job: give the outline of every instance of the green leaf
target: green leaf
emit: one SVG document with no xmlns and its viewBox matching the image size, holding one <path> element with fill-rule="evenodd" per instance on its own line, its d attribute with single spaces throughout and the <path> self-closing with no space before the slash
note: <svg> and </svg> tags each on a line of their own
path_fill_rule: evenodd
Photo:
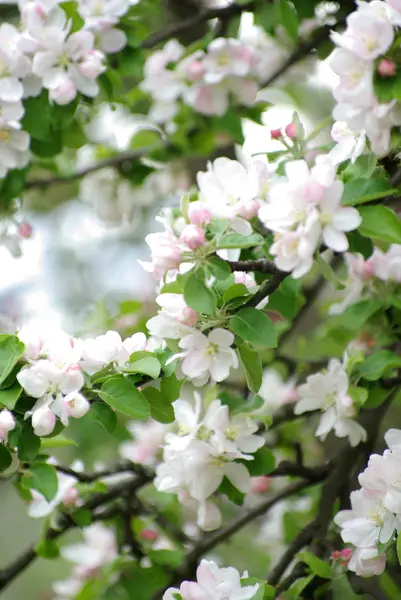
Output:
<svg viewBox="0 0 401 600">
<path fill-rule="evenodd" d="M 228 263 L 217 256 L 213 256 L 208 259 L 208 268 L 211 272 L 211 274 L 215 276 L 217 280 L 223 280 L 228 278 L 231 274 L 231 269 Z"/>
<path fill-rule="evenodd" d="M 331 583 L 331 585 L 333 596 L 333 600 L 363 600 L 363 596 L 355 593 L 352 588 L 349 581 L 346 573 L 339 576 L 334 577 Z"/>
<path fill-rule="evenodd" d="M 77 442 L 71 439 L 66 438 L 60 434 L 55 437 L 51 438 L 41 438 L 41 450 L 45 450 L 55 448 L 62 448 L 72 446 L 78 446 Z"/>
<path fill-rule="evenodd" d="M 257 450 L 253 455 L 254 459 L 250 461 L 243 461 L 248 470 L 251 476 L 262 476 L 267 475 L 272 472 L 275 466 L 275 460 L 274 456 L 271 451 L 264 447 Z"/>
<path fill-rule="evenodd" d="M 222 482 L 219 488 L 218 487 L 218 492 L 226 496 L 235 504 L 240 506 L 244 503 L 245 495 L 236 488 L 233 485 L 225 476 Z"/>
<path fill-rule="evenodd" d="M 351 330 L 360 330 L 374 314 L 379 311 L 382 306 L 382 302 L 379 300 L 372 299 L 362 301 L 348 307 L 341 316 L 340 321 L 343 326 Z"/>
<path fill-rule="evenodd" d="M 214 315 L 217 307 L 217 298 L 214 292 L 206 286 L 204 282 L 193 273 L 187 279 L 184 289 L 184 297 L 185 301 L 189 307 L 198 312 L 208 315 Z"/>
<path fill-rule="evenodd" d="M 392 210 L 385 206 L 381 205 L 362 207 L 359 210 L 362 219 L 362 223 L 359 228 L 359 231 L 363 236 L 389 243 L 401 243 L 401 221 L 397 215 Z"/>
<path fill-rule="evenodd" d="M 179 550 L 151 550 L 148 555 L 153 564 L 157 564 L 173 568 L 178 568 L 182 564 L 184 556 L 183 552 Z"/>
<path fill-rule="evenodd" d="M 348 395 L 352 398 L 354 405 L 360 407 L 364 406 L 368 397 L 368 390 L 362 387 L 356 387 L 352 386 L 348 388 Z"/>
<path fill-rule="evenodd" d="M 308 551 L 304 551 L 297 554 L 297 559 L 309 566 L 313 574 L 325 579 L 331 579 L 333 574 L 332 571 L 332 567 L 326 562 L 315 556 L 312 552 Z"/>
<path fill-rule="evenodd" d="M 75 523 L 80 527 L 86 527 L 92 524 L 93 518 L 92 511 L 88 509 L 81 508 L 79 509 L 74 511 L 74 512 L 71 516 Z"/>
<path fill-rule="evenodd" d="M 11 387 L 1 390 L 0 391 L 0 404 L 10 410 L 14 409 L 14 407 L 22 391 L 22 388 L 17 381 Z"/>
<path fill-rule="evenodd" d="M 67 17 L 71 22 L 71 33 L 75 32 L 82 29 L 85 23 L 77 11 L 77 2 L 70 0 L 60 4 L 61 8 L 65 11 Z"/>
<path fill-rule="evenodd" d="M 242 120 L 240 116 L 237 112 L 232 109 L 226 112 L 222 117 L 216 117 L 212 118 L 212 126 L 214 131 L 218 133 L 221 132 L 228 133 L 231 137 L 233 141 L 237 143 L 242 145 L 244 142 L 244 137 L 242 127 Z"/>
<path fill-rule="evenodd" d="M 364 405 L 364 409 L 373 409 L 381 406 L 391 393 L 393 391 L 390 389 L 385 389 L 381 388 L 381 386 L 376 384 L 371 387 L 368 392 L 368 398 Z"/>
<path fill-rule="evenodd" d="M 368 381 L 374 381 L 382 377 L 387 370 L 401 367 L 401 357 L 400 357 L 389 350 L 379 350 L 366 358 L 366 360 L 358 367 L 358 374 Z"/>
<path fill-rule="evenodd" d="M 12 454 L 4 444 L 0 443 L 0 472 L 4 471 L 8 469 L 12 463 Z"/>
<path fill-rule="evenodd" d="M 252 596 L 252 600 L 273 600 L 276 596 L 274 587 L 267 584 L 262 580 L 255 577 L 249 577 L 245 578 L 241 578 L 241 587 L 255 586 L 257 583 L 259 587 L 258 590 L 254 596 Z"/>
<path fill-rule="evenodd" d="M 256 344 L 260 344 L 267 348 L 272 348 L 277 346 L 277 336 L 275 326 L 265 313 L 255 308 L 248 307 L 240 310 L 230 318 L 229 326 L 232 331 L 246 341 Z"/>
<path fill-rule="evenodd" d="M 44 496 L 49 503 L 55 496 L 58 490 L 58 480 L 56 471 L 54 467 L 44 462 L 38 462 L 30 465 L 29 475 L 26 475 L 26 483 L 27 487 L 34 489 Z"/>
<path fill-rule="evenodd" d="M 161 423 L 173 423 L 175 418 L 173 408 L 170 400 L 154 387 L 145 387 L 142 391 L 150 407 L 150 416 L 157 421 Z"/>
<path fill-rule="evenodd" d="M 134 419 L 147 419 L 150 414 L 150 410 L 149 405 L 144 395 L 132 385 L 128 379 L 121 375 L 118 375 L 111 378 L 103 384 L 101 389 L 98 393 L 101 399 L 114 409 Z"/>
<path fill-rule="evenodd" d="M 0 385 L 7 378 L 22 355 L 25 348 L 24 344 L 14 335 L 1 334 L 0 337 Z"/>
<path fill-rule="evenodd" d="M 161 379 L 160 390 L 163 396 L 168 399 L 171 403 L 178 399 L 180 395 L 180 393 L 182 382 L 178 380 L 174 374 L 167 377 L 165 376 Z"/>
<path fill-rule="evenodd" d="M 129 363 L 127 366 L 127 370 L 132 373 L 140 373 L 148 375 L 154 379 L 157 379 L 160 373 L 161 367 L 160 363 L 154 354 L 150 352 L 142 351 L 137 351 L 132 354 L 129 359 Z"/>
<path fill-rule="evenodd" d="M 58 558 L 59 554 L 59 548 L 55 540 L 46 539 L 42 539 L 35 547 L 35 553 L 39 556 L 46 559 L 53 559 Z"/>
<path fill-rule="evenodd" d="M 117 424 L 117 418 L 115 413 L 108 405 L 101 402 L 95 402 L 91 407 L 89 414 L 90 417 L 101 425 L 108 433 L 113 434 Z"/>
<path fill-rule="evenodd" d="M 31 420 L 24 420 L 21 425 L 21 429 L 18 442 L 18 456 L 21 461 L 30 461 L 34 459 L 37 455 L 39 451 L 41 442 L 40 438 L 34 434 L 33 429 L 31 424 Z"/>
<path fill-rule="evenodd" d="M 269 296 L 268 310 L 276 310 L 287 319 L 293 319 L 303 304 L 303 297 L 300 288 L 301 286 L 300 281 L 287 276 L 276 291 Z"/>
<path fill-rule="evenodd" d="M 53 131 L 51 138 L 45 141 L 32 138 L 30 148 L 34 154 L 40 157 L 45 158 L 50 158 L 62 152 L 63 147 L 62 138 L 62 134 L 58 131 Z"/>
<path fill-rule="evenodd" d="M 217 241 L 217 249 L 242 249 L 255 247 L 263 244 L 264 240 L 262 236 L 258 234 L 252 234 L 248 236 L 244 236 L 236 233 L 227 233 L 220 237 Z"/>
<path fill-rule="evenodd" d="M 400 565 L 401 563 L 401 535 L 399 534 L 398 533 L 397 540 L 396 548 L 397 550 L 397 555 L 399 563 Z"/>
<path fill-rule="evenodd" d="M 246 296 L 249 296 L 249 291 L 245 284 L 241 283 L 239 284 L 235 284 L 231 286 L 224 292 L 223 297 L 224 302 L 226 303 L 235 298 L 242 298 L 246 302 Z"/>
<path fill-rule="evenodd" d="M 298 37 L 298 31 L 299 23 L 298 16 L 291 2 L 287 0 L 278 0 L 276 3 L 276 22 L 281 25 L 286 31 L 293 42 L 297 41 Z"/>
<path fill-rule="evenodd" d="M 353 164 L 349 163 L 346 169 L 342 172 L 342 176 L 343 180 L 347 182 L 352 179 L 355 180 L 359 178 L 364 178 L 370 179 L 376 167 L 377 161 L 377 156 L 372 153 L 368 154 L 365 154 L 359 157 Z"/>
<path fill-rule="evenodd" d="M 351 206 L 369 202 L 378 199 L 394 194 L 397 190 L 391 186 L 390 180 L 383 176 L 378 177 L 352 179 L 345 184 L 343 197 L 341 201 L 342 205 Z"/>
<path fill-rule="evenodd" d="M 263 374 L 262 369 L 262 361 L 259 353 L 255 350 L 251 348 L 248 344 L 245 343 L 238 346 L 238 351 L 240 360 L 245 372 L 246 379 L 248 387 L 252 392 L 257 393 L 261 387 Z"/>
<path fill-rule="evenodd" d="M 311 574 L 298 580 L 291 586 L 287 592 L 284 592 L 283 597 L 286 600 L 298 600 L 301 596 L 302 593 L 313 579 L 315 575 Z"/>
</svg>

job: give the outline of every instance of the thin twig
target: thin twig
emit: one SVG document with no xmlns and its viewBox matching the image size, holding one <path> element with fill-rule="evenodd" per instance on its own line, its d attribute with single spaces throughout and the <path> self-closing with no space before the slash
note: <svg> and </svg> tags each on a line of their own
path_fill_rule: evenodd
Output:
<svg viewBox="0 0 401 600">
<path fill-rule="evenodd" d="M 268 584 L 275 586 L 279 581 L 281 577 L 297 554 L 302 548 L 306 546 L 312 541 L 316 528 L 316 522 L 313 521 L 300 531 L 291 542 L 278 562 L 272 569 L 267 578 Z"/>
<path fill-rule="evenodd" d="M 232 271 L 251 272 L 257 271 L 261 273 L 274 275 L 282 273 L 276 266 L 273 262 L 267 259 L 257 259 L 255 260 L 237 261 L 233 261 L 228 263 Z"/>
<path fill-rule="evenodd" d="M 135 151 L 126 151 L 105 159 L 87 167 L 80 169 L 69 174 L 43 178 L 39 179 L 28 180 L 25 184 L 25 189 L 30 189 L 48 187 L 57 184 L 66 184 L 80 179 L 89 174 L 108 167 L 120 167 L 124 169 L 124 162 L 128 165 L 130 161 L 136 160 L 145 156 L 155 149 L 154 146 Z"/>
<path fill-rule="evenodd" d="M 288 274 L 284 272 L 279 272 L 261 285 L 258 291 L 243 307 L 255 307 L 269 295 L 277 289 Z"/>
<path fill-rule="evenodd" d="M 119 463 L 113 467 L 100 471 L 92 473 L 88 473 L 80 472 L 74 470 L 68 467 L 60 465 L 55 465 L 55 469 L 59 472 L 73 477 L 79 481 L 83 483 L 90 483 L 112 476 L 125 473 L 129 474 L 133 474 L 137 472 L 136 466 L 131 463 Z"/>
</svg>

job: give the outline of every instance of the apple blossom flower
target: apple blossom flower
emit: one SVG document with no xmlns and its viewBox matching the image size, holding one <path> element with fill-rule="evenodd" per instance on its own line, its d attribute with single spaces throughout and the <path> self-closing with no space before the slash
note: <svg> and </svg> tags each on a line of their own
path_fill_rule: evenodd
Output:
<svg viewBox="0 0 401 600">
<path fill-rule="evenodd" d="M 65 474 L 57 471 L 57 476 L 58 484 L 57 493 L 51 501 L 47 501 L 44 496 L 34 489 L 31 490 L 32 500 L 29 502 L 27 514 L 32 518 L 41 518 L 48 517 L 58 506 L 62 504 L 69 493 L 74 488 L 78 481 L 74 476 Z M 79 461 L 72 464 L 72 470 L 78 471 L 82 470 L 82 465 Z"/>
<path fill-rule="evenodd" d="M 83 543 L 74 544 L 62 547 L 61 552 L 62 557 L 71 562 L 77 564 L 76 573 L 81 577 L 88 577 L 97 573 L 103 567 L 111 563 L 117 558 L 118 554 L 117 543 L 114 530 L 99 523 L 96 523 L 87 527 L 82 530 L 84 541 Z"/>
<path fill-rule="evenodd" d="M 0 411 L 0 442 L 5 443 L 7 442 L 9 432 L 14 429 L 16 424 L 15 419 L 12 413 L 9 410 L 5 409 Z"/>
<path fill-rule="evenodd" d="M 241 577 L 238 571 L 232 567 L 224 568 L 219 568 L 214 562 L 203 559 L 197 569 L 197 582 L 191 582 L 185 581 L 181 583 L 180 588 L 170 588 L 163 594 L 163 600 L 174 600 L 175 594 L 179 594 L 183 600 L 188 600 L 213 598 L 213 600 L 249 600 L 254 598 L 259 588 L 259 584 L 248 586 L 241 586 Z M 249 575 L 245 573 L 241 576 L 245 578 Z"/>
<path fill-rule="evenodd" d="M 157 462 L 158 456 L 161 452 L 161 448 L 165 435 L 170 427 L 152 420 L 142 423 L 132 422 L 127 425 L 128 430 L 134 439 L 122 442 L 119 447 L 120 456 L 124 459 L 132 461 L 133 463 L 148 466 L 154 466 Z"/>
<path fill-rule="evenodd" d="M 25 167 L 29 161 L 29 148 L 30 138 L 28 133 L 22 130 L 19 122 L 15 121 L 10 121 L 0 118 L 0 178 L 5 176 L 10 169 L 19 169 Z"/>
<path fill-rule="evenodd" d="M 258 285 L 255 280 L 255 277 L 253 273 L 248 273 L 241 271 L 235 271 L 233 272 L 235 283 L 237 284 L 241 284 L 245 285 L 248 289 L 250 293 L 254 293 L 258 290 Z"/>
<path fill-rule="evenodd" d="M 284 381 L 277 370 L 273 368 L 269 368 L 264 371 L 263 375 L 262 384 L 258 394 L 264 401 L 261 407 L 253 411 L 253 415 L 269 415 L 282 406 L 286 404 L 295 402 L 299 396 L 296 387 L 295 379 L 291 378 L 286 381 Z"/>
<path fill-rule="evenodd" d="M 384 10 L 382 17 L 377 14 L 359 9 L 351 14 L 347 17 L 347 28 L 345 32 L 341 34 L 333 31 L 330 36 L 335 44 L 351 52 L 361 58 L 368 61 L 372 61 L 385 53 L 394 41 L 394 30 L 392 25 L 388 19 Z"/>
<path fill-rule="evenodd" d="M 85 29 L 93 32 L 101 50 L 106 53 L 112 53 L 120 51 L 126 44 L 127 39 L 125 33 L 120 29 L 114 26 L 118 24 L 120 18 L 129 10 L 130 4 L 130 0 L 98 0 L 94 3 L 93 0 L 81 0 L 78 7 L 78 11 L 85 22 Z"/>
<path fill-rule="evenodd" d="M 316 432 L 317 436 L 324 440 L 330 431 L 334 430 L 336 437 L 348 437 L 351 445 L 355 446 L 366 439 L 367 434 L 364 428 L 354 420 L 356 413 L 352 398 L 348 394 L 349 381 L 344 367 L 338 359 L 331 359 L 326 372 L 311 375 L 307 378 L 306 383 L 298 387 L 299 398 L 294 409 L 295 414 L 302 414 L 307 411 L 322 410 L 323 414 Z"/>
<path fill-rule="evenodd" d="M 140 332 L 123 341 L 118 333 L 114 331 L 109 331 L 105 334 L 101 335 L 96 338 L 88 338 L 82 341 L 82 357 L 81 364 L 82 368 L 90 374 L 93 374 L 107 366 L 114 364 L 123 368 L 132 353 L 138 351 L 142 351 L 146 349 L 146 335 Z"/>
<path fill-rule="evenodd" d="M 24 343 L 25 347 L 23 356 L 28 362 L 35 361 L 39 358 L 42 351 L 44 343 L 40 336 L 32 328 L 24 327 L 17 332 L 18 339 Z"/>
<path fill-rule="evenodd" d="M 352 553 L 352 555 L 348 563 L 348 569 L 354 572 L 361 577 L 365 577 L 378 576 L 384 572 L 386 565 L 386 554 L 384 553 L 380 554 L 376 547 L 372 546 L 373 547 L 361 548 L 355 548 Z"/>
<path fill-rule="evenodd" d="M 200 201 L 194 201 L 189 204 L 188 209 L 188 218 L 191 224 L 201 227 L 207 225 L 211 220 L 211 213 L 204 207 Z"/>
<path fill-rule="evenodd" d="M 236 353 L 231 347 L 234 342 L 234 336 L 230 331 L 218 328 L 211 331 L 207 336 L 198 331 L 185 335 L 179 342 L 179 347 L 183 350 L 169 359 L 169 362 L 180 359 L 179 367 L 182 374 L 192 380 L 199 385 L 203 385 L 211 377 L 214 381 L 218 382 L 222 381 L 228 377 L 231 368 L 238 369 L 238 358 Z"/>
<path fill-rule="evenodd" d="M 159 338 L 175 339 L 179 339 L 193 332 L 192 328 L 196 323 L 198 319 L 198 313 L 186 305 L 183 294 L 167 293 L 163 293 L 156 297 L 156 302 L 161 308 L 156 316 L 148 320 L 146 324 L 150 334 Z"/>
<path fill-rule="evenodd" d="M 350 159 L 353 164 L 359 156 L 361 156 L 365 148 L 366 142 L 366 134 L 364 131 L 356 132 L 352 131 L 348 126 L 346 122 L 337 122 L 333 125 L 331 133 L 333 140 L 337 143 L 328 155 L 335 165 Z"/>
<path fill-rule="evenodd" d="M 186 225 L 180 235 L 180 241 L 185 245 L 191 250 L 195 250 L 200 247 L 204 245 L 206 241 L 205 234 L 201 228 L 192 224 L 188 224 L 190 225 Z"/>
<path fill-rule="evenodd" d="M 164 230 L 166 231 L 148 234 L 144 239 L 150 248 L 152 253 L 152 263 L 146 263 L 142 261 L 138 261 L 144 269 L 152 273 L 160 281 L 168 271 L 178 269 L 180 264 L 182 251 L 178 239 L 171 230 Z"/>
<path fill-rule="evenodd" d="M 90 97 L 95 97 L 98 93 L 99 89 L 96 79 L 105 69 L 102 62 L 103 54 L 94 49 L 94 37 L 91 32 L 81 30 L 65 38 L 65 32 L 60 32 L 57 38 L 52 40 L 52 45 L 36 53 L 33 59 L 32 70 L 33 74 L 41 78 L 44 87 L 49 90 L 49 97 L 60 104 L 67 104 L 80 92 Z"/>
</svg>

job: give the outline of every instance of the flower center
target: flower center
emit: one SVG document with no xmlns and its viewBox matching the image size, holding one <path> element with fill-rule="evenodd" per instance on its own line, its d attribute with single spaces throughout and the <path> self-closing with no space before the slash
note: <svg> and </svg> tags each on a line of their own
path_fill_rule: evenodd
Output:
<svg viewBox="0 0 401 600">
<path fill-rule="evenodd" d="M 226 66 L 230 64 L 230 57 L 227 53 L 223 53 L 217 58 L 216 62 L 218 66 Z"/>
<path fill-rule="evenodd" d="M 10 135 L 8 131 L 3 129 L 4 130 L 0 130 L 0 141 L 3 142 L 8 142 L 10 138 Z"/>
<path fill-rule="evenodd" d="M 209 343 L 207 350 L 207 354 L 213 356 L 211 357 L 215 357 L 218 353 L 218 345 L 214 343 Z"/>
</svg>

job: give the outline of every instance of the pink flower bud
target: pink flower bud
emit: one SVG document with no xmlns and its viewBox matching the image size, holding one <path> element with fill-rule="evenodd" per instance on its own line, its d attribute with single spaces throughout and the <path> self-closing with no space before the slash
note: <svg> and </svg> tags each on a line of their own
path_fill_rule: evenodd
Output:
<svg viewBox="0 0 401 600">
<path fill-rule="evenodd" d="M 64 505 L 68 507 L 75 507 L 79 498 L 79 492 L 77 488 L 73 487 L 69 489 L 68 489 L 64 496 L 63 503 Z"/>
<path fill-rule="evenodd" d="M 291 122 L 285 128 L 285 132 L 288 137 L 292 139 L 296 139 L 297 135 L 296 128 L 295 124 Z"/>
<path fill-rule="evenodd" d="M 390 60 L 386 58 L 384 58 L 379 62 L 378 67 L 378 73 L 383 77 L 391 77 L 395 75 L 396 75 L 396 67 L 395 63 Z"/>
<path fill-rule="evenodd" d="M 249 220 L 253 218 L 257 215 L 259 210 L 261 206 L 261 202 L 255 198 L 250 200 L 242 200 L 236 204 L 236 214 L 244 219 Z"/>
<path fill-rule="evenodd" d="M 298 400 L 299 396 L 297 389 L 292 389 L 287 392 L 285 396 L 285 402 L 288 403 L 292 403 Z"/>
<path fill-rule="evenodd" d="M 56 88 L 50 90 L 49 94 L 49 98 L 54 101 L 58 104 L 63 105 L 69 104 L 76 97 L 77 91 L 73 81 L 67 78 L 59 84 Z"/>
<path fill-rule="evenodd" d="M 48 407 L 44 406 L 33 413 L 32 418 L 32 425 L 35 435 L 42 437 L 48 435 L 53 431 L 56 424 L 56 416 Z"/>
<path fill-rule="evenodd" d="M 368 260 L 364 262 L 363 269 L 363 275 L 366 280 L 371 279 L 375 274 L 375 266 L 373 261 Z"/>
<path fill-rule="evenodd" d="M 274 139 L 279 139 L 282 137 L 282 133 L 281 129 L 272 129 L 270 132 L 271 138 Z"/>
<path fill-rule="evenodd" d="M 82 370 L 81 366 L 80 365 L 76 363 L 77 364 L 72 364 L 67 368 L 67 372 L 71 373 L 74 372 L 81 372 Z"/>
<path fill-rule="evenodd" d="M 235 283 L 238 284 L 242 284 L 246 285 L 246 273 L 237 271 L 234 274 Z"/>
<path fill-rule="evenodd" d="M 37 2 L 35 5 L 35 12 L 38 17 L 44 19 L 46 16 L 46 14 L 42 6 L 40 6 Z"/>
<path fill-rule="evenodd" d="M 252 491 L 259 494 L 263 494 L 267 492 L 271 486 L 272 481 L 272 477 L 263 476 L 260 476 L 256 477 L 252 477 L 251 482 L 251 487 Z"/>
<path fill-rule="evenodd" d="M 97 78 L 105 69 L 102 61 L 103 55 L 99 51 L 95 50 L 90 50 L 87 54 L 82 60 L 80 67 L 80 70 L 82 74 L 92 79 Z"/>
<path fill-rule="evenodd" d="M 255 54 L 253 50 L 247 46 L 242 46 L 242 47 L 238 49 L 238 57 L 241 59 L 251 62 L 255 59 Z"/>
<path fill-rule="evenodd" d="M 32 234 L 32 226 L 27 222 L 23 222 L 19 225 L 18 232 L 18 233 L 21 237 L 26 238 L 30 238 Z"/>
<path fill-rule="evenodd" d="M 189 326 L 193 326 L 197 323 L 198 317 L 198 313 L 189 307 L 185 307 L 183 310 L 180 318 L 180 322 Z"/>
<path fill-rule="evenodd" d="M 203 246 L 205 243 L 205 235 L 202 229 L 195 225 L 191 224 L 184 227 L 180 237 L 180 241 L 187 245 L 191 250 L 195 250 L 199 247 Z"/>
<path fill-rule="evenodd" d="M 211 222 L 211 215 L 209 211 L 204 207 L 202 205 L 198 200 L 189 204 L 188 211 L 188 217 L 190 221 L 193 225 L 201 226 L 206 225 Z"/>
<path fill-rule="evenodd" d="M 188 66 L 187 73 L 188 77 L 193 81 L 198 81 L 202 79 L 204 75 L 205 70 L 203 64 L 199 61 L 194 61 Z"/>
<path fill-rule="evenodd" d="M 153 542 L 157 540 L 159 536 L 158 535 L 157 531 L 148 528 L 143 530 L 140 534 L 140 538 L 143 540 L 147 541 L 151 541 Z"/>
<path fill-rule="evenodd" d="M 353 552 L 352 548 L 343 548 L 345 549 L 341 550 L 340 554 L 342 562 L 347 563 L 348 563 L 352 556 Z"/>
<path fill-rule="evenodd" d="M 331 553 L 331 558 L 334 560 L 339 560 L 341 556 L 341 552 L 337 550 Z"/>
</svg>

